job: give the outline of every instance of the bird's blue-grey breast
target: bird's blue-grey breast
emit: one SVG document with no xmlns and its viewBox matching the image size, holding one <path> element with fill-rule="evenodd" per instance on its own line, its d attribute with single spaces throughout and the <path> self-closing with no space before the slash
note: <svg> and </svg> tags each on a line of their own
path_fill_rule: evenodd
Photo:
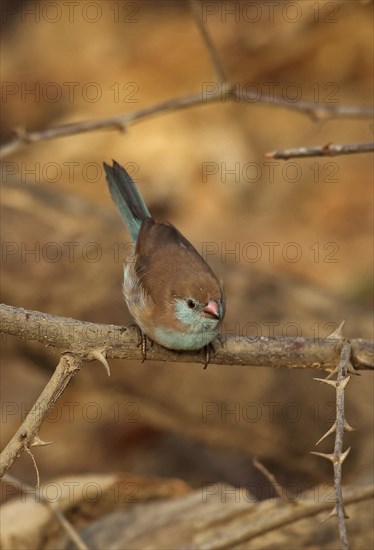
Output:
<svg viewBox="0 0 374 550">
<path fill-rule="evenodd" d="M 128 308 L 142 331 L 151 339 L 167 348 L 180 350 L 199 349 L 210 343 L 217 336 L 225 311 L 225 300 L 223 291 L 217 279 L 209 266 L 187 239 L 171 224 L 166 222 L 155 222 L 130 176 L 119 164 L 113 161 L 113 167 L 103 163 L 111 195 L 121 215 L 129 230 L 132 240 L 136 242 L 135 260 L 125 263 L 123 289 Z"/>
</svg>

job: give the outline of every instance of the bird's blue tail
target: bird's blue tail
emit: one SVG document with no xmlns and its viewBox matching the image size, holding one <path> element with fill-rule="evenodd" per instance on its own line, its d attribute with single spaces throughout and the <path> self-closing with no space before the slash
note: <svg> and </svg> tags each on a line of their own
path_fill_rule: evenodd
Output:
<svg viewBox="0 0 374 550">
<path fill-rule="evenodd" d="M 111 195 L 114 202 L 129 230 L 131 236 L 134 242 L 137 240 L 138 234 L 142 223 L 145 218 L 151 217 L 147 207 L 144 202 L 132 179 L 123 167 L 113 160 L 113 166 L 109 166 L 104 161 L 103 165 L 106 173 L 106 177 Z"/>
</svg>

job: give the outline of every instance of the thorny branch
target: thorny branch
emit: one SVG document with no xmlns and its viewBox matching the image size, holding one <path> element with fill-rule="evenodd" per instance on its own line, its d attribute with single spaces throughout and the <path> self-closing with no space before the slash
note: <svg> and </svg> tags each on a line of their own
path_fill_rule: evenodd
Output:
<svg viewBox="0 0 374 550">
<path fill-rule="evenodd" d="M 51 378 L 20 427 L 0 455 L 0 478 L 3 476 L 23 450 L 28 449 L 32 446 L 37 446 L 45 444 L 38 439 L 38 432 L 46 416 L 61 395 L 72 378 L 80 368 L 81 363 L 80 359 L 70 354 L 62 355 L 58 365 Z"/>
<path fill-rule="evenodd" d="M 36 341 L 79 357 L 84 361 L 100 360 L 104 363 L 105 358 L 141 360 L 143 356 L 138 344 L 138 328 L 132 324 L 124 327 L 114 325 L 96 324 L 0 304 L 0 332 L 20 337 L 25 340 Z M 221 343 L 214 343 L 215 350 L 211 358 L 211 364 L 293 368 L 309 368 L 332 371 L 338 363 L 340 355 L 340 339 L 320 339 L 296 337 L 281 337 L 277 338 L 230 336 L 223 335 Z M 190 363 L 204 363 L 205 355 L 203 350 L 183 352 L 170 350 L 155 344 L 147 349 L 147 360 Z M 357 339 L 352 341 L 352 363 L 357 370 L 365 369 L 374 370 L 374 342 Z"/>
<path fill-rule="evenodd" d="M 333 463 L 334 473 L 334 480 L 336 504 L 330 516 L 337 516 L 341 543 L 343 550 L 349 549 L 345 520 L 347 517 L 345 513 L 342 491 L 342 465 L 350 451 L 350 447 L 343 452 L 343 437 L 345 431 L 354 431 L 345 418 L 344 402 L 345 394 L 345 389 L 350 379 L 349 373 L 353 374 L 355 371 L 350 363 L 351 349 L 351 345 L 349 341 L 343 338 L 341 325 L 338 330 L 333 333 L 333 338 L 340 337 L 342 343 L 339 364 L 326 379 L 316 379 L 316 380 L 334 387 L 336 392 L 336 419 L 333 425 L 320 439 L 317 443 L 317 445 L 329 435 L 335 432 L 335 442 L 333 454 L 313 452 L 316 455 L 329 460 Z M 336 380 L 330 380 L 331 376 L 337 374 Z"/>
<path fill-rule="evenodd" d="M 137 344 L 138 332 L 136 328 L 94 324 L 4 305 L 0 305 L 1 322 L 0 333 L 18 336 L 25 340 L 37 341 L 60 349 L 63 354 L 52 377 L 21 426 L 1 454 L 0 459 L 0 478 L 5 473 L 22 451 L 36 445 L 44 444 L 37 437 L 40 426 L 50 410 L 80 367 L 82 361 L 100 360 L 110 374 L 106 357 L 117 358 L 140 359 L 141 355 Z M 222 341 L 212 358 L 212 363 L 301 368 L 307 367 L 334 371 L 339 357 L 339 339 L 330 338 L 325 341 L 301 338 L 240 338 L 232 337 Z M 154 345 L 148 352 L 148 358 L 155 360 L 191 362 L 201 362 L 204 358 L 200 352 L 176 352 Z M 362 340 L 355 340 L 349 350 L 349 354 L 357 368 L 373 369 L 373 343 Z"/>
</svg>

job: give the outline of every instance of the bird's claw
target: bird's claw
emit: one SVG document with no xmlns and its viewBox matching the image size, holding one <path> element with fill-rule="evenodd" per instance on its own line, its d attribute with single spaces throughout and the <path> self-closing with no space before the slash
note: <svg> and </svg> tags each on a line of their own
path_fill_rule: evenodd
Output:
<svg viewBox="0 0 374 550">
<path fill-rule="evenodd" d="M 203 347 L 205 354 L 205 358 L 203 370 L 206 370 L 211 360 L 211 355 L 212 351 L 213 353 L 215 352 L 214 347 L 212 343 L 210 343 Z"/>
<path fill-rule="evenodd" d="M 141 363 L 144 363 L 147 357 L 147 341 L 151 342 L 150 343 L 150 346 L 153 347 L 154 341 L 149 338 L 146 335 L 140 328 L 138 325 L 135 325 L 137 329 L 138 333 L 138 338 L 137 347 L 141 347 L 142 359 Z"/>
</svg>

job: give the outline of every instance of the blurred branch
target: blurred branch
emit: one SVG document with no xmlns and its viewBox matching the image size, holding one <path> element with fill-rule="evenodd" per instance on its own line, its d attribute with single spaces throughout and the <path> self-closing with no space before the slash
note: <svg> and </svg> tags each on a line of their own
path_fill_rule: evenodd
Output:
<svg viewBox="0 0 374 550">
<path fill-rule="evenodd" d="M 198 0 L 190 0 L 191 10 L 196 24 L 198 28 L 208 52 L 209 56 L 211 60 L 216 73 L 217 79 L 220 83 L 226 82 L 226 78 L 215 48 L 206 27 L 203 22 L 202 18 L 203 14 L 202 9 L 202 3 Z"/>
<path fill-rule="evenodd" d="M 79 356 L 81 360 L 86 361 L 97 359 L 99 355 L 109 358 L 142 360 L 142 352 L 138 345 L 138 329 L 135 325 L 121 326 L 90 323 L 10 306 L 3 304 L 0 307 L 0 332 L 20 337 L 25 340 L 36 341 L 59 349 L 63 352 Z M 333 371 L 339 361 L 341 345 L 341 340 L 292 337 L 267 338 L 230 336 L 223 336 L 221 344 L 215 343 L 215 351 L 211 358 L 211 364 L 300 368 Z M 205 363 L 205 354 L 203 350 L 183 352 L 173 351 L 154 344 L 147 351 L 147 360 L 190 363 Z M 374 370 L 374 342 L 362 339 L 351 340 L 352 351 L 351 360 L 356 369 Z"/>
<path fill-rule="evenodd" d="M 179 110 L 194 106 L 218 102 L 225 103 L 230 101 L 248 103 L 259 103 L 288 109 L 309 115 L 315 120 L 343 117 L 352 118 L 372 118 L 374 110 L 368 106 L 329 104 L 302 101 L 290 103 L 282 97 L 263 94 L 258 98 L 256 92 L 243 90 L 242 86 L 228 83 L 205 82 L 212 86 L 212 91 L 183 96 L 127 113 L 95 120 L 88 120 L 47 128 L 43 130 L 28 132 L 23 129 L 15 130 L 16 137 L 0 147 L 0 158 L 3 158 L 19 150 L 24 146 L 34 143 L 103 129 L 126 131 L 130 124 L 165 112 Z"/>
<path fill-rule="evenodd" d="M 130 124 L 168 111 L 173 111 L 214 102 L 225 103 L 229 101 L 248 103 L 262 103 L 301 112 L 308 115 L 314 120 L 322 120 L 336 117 L 359 118 L 372 118 L 374 114 L 373 108 L 369 106 L 316 103 L 311 101 L 304 101 L 290 102 L 282 97 L 271 94 L 261 94 L 259 99 L 257 92 L 247 90 L 245 84 L 231 82 L 226 79 L 216 49 L 204 24 L 198 0 L 190 0 L 191 7 L 193 16 L 214 67 L 218 82 L 207 81 L 203 83 L 202 93 L 178 97 L 125 114 L 94 120 L 87 120 L 30 132 L 21 127 L 15 130 L 16 137 L 0 147 L 0 159 L 17 151 L 25 145 L 66 136 L 70 136 L 101 129 L 126 131 Z M 208 84 L 208 89 L 203 88 Z"/>
<path fill-rule="evenodd" d="M 265 478 L 269 481 L 273 488 L 276 495 L 287 503 L 291 503 L 296 504 L 300 501 L 296 500 L 292 500 L 284 495 L 280 484 L 273 474 L 254 456 L 252 462 L 255 468 L 263 474 Z"/>
<path fill-rule="evenodd" d="M 20 427 L 0 455 L 0 478 L 3 476 L 23 450 L 27 449 L 31 446 L 41 446 L 45 443 L 38 439 L 38 432 L 45 418 L 62 393 L 72 378 L 80 368 L 81 363 L 80 359 L 70 354 L 66 354 L 61 357 L 58 365 L 54 373 L 51 378 Z"/>
<path fill-rule="evenodd" d="M 307 499 L 301 501 L 299 506 L 290 503 L 286 503 L 280 499 L 260 502 L 246 510 L 236 504 L 237 511 L 234 515 L 228 506 L 229 517 L 223 521 L 210 516 L 201 518 L 199 527 L 201 532 L 194 537 L 195 546 L 200 549 L 207 549 L 248 548 L 249 541 L 270 532 L 275 531 L 287 525 L 293 524 L 303 519 L 314 516 L 328 509 L 331 505 L 327 496 L 316 502 L 312 495 Z M 374 485 L 366 485 L 344 490 L 344 501 L 349 504 L 374 497 Z"/>
<path fill-rule="evenodd" d="M 58 506 L 58 504 L 49 500 L 42 493 L 39 489 L 35 489 L 26 483 L 8 474 L 4 474 L 3 481 L 11 484 L 17 488 L 22 493 L 29 494 L 34 492 L 39 502 L 40 502 L 50 509 L 70 539 L 76 546 L 80 550 L 88 550 L 88 548 L 74 527 L 66 518 Z"/>
<path fill-rule="evenodd" d="M 287 160 L 291 158 L 300 158 L 332 156 L 355 154 L 370 152 L 374 152 L 374 143 L 347 144 L 343 145 L 329 143 L 323 146 L 303 147 L 278 150 L 271 152 L 265 154 L 266 158 L 282 159 Z"/>
</svg>

